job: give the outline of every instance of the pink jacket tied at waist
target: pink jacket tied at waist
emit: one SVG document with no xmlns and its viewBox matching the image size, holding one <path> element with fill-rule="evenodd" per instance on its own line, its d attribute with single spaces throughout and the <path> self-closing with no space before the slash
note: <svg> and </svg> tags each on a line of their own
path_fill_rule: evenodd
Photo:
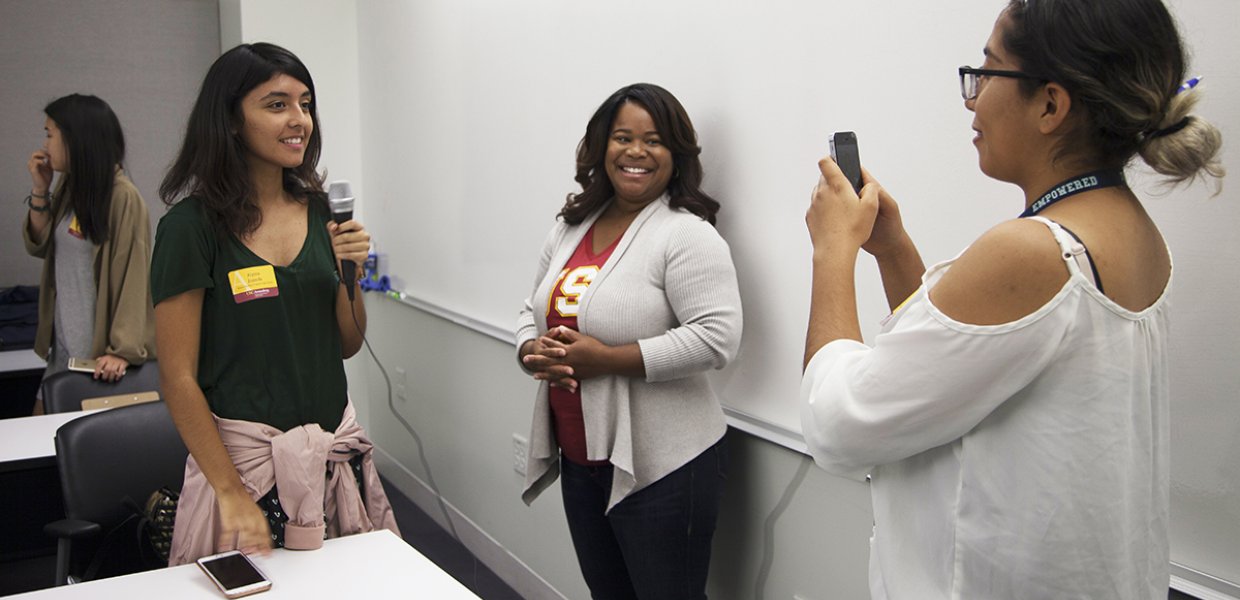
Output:
<svg viewBox="0 0 1240 600">
<path fill-rule="evenodd" d="M 284 432 L 265 424 L 215 417 L 222 440 L 247 490 L 256 501 L 277 486 L 280 503 L 290 518 L 285 527 L 285 548 L 299 550 L 311 550 L 321 547 L 325 533 L 332 538 L 385 528 L 399 535 L 393 512 L 379 480 L 371 455 L 373 446 L 356 420 L 352 402 L 346 405 L 341 423 L 334 434 L 326 432 L 313 422 Z M 184 483 L 177 512 L 169 561 L 170 566 L 189 563 L 227 548 L 216 548 L 219 515 L 215 492 L 191 455 L 187 460 Z M 359 453 L 362 457 L 362 482 L 369 502 L 364 504 L 348 461 Z"/>
</svg>

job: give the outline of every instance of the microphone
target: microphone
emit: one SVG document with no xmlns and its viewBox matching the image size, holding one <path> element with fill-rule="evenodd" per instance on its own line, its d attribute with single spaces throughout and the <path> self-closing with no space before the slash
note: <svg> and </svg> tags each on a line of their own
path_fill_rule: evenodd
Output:
<svg viewBox="0 0 1240 600">
<path fill-rule="evenodd" d="M 338 224 L 342 224 L 352 218 L 354 204 L 355 200 L 352 193 L 350 183 L 344 179 L 330 183 L 328 193 L 328 199 L 333 221 Z M 341 278 L 346 288 L 346 294 L 351 303 L 354 299 L 355 294 L 354 289 L 356 278 L 356 265 L 352 260 L 341 260 Z"/>
</svg>

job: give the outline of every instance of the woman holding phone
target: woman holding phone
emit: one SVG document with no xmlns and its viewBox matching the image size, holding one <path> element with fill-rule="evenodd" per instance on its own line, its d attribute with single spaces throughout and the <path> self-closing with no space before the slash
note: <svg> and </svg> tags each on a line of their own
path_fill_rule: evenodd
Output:
<svg viewBox="0 0 1240 600">
<path fill-rule="evenodd" d="M 26 200 L 28 211 L 21 230 L 28 253 L 43 260 L 35 352 L 49 362 L 43 378 L 67 369 L 70 358 L 95 359 L 94 378 L 115 382 L 125 375 L 127 367 L 155 359 L 155 335 L 148 280 L 151 239 L 149 217 L 145 202 L 123 170 L 125 143 L 121 126 L 110 106 L 97 96 L 73 94 L 54 100 L 46 106 L 44 146 L 31 154 L 28 165 L 33 187 Z M 52 191 L 53 173 L 60 173 L 58 187 Z M 42 414 L 41 398 L 36 402 L 35 414 Z"/>
<path fill-rule="evenodd" d="M 313 81 L 305 65 L 288 50 L 268 43 L 240 45 L 223 54 L 209 69 L 189 119 L 183 147 L 159 190 L 170 209 L 159 223 L 152 266 L 152 287 L 161 357 L 161 382 L 170 412 L 190 453 L 175 525 L 170 564 L 180 564 L 221 551 L 263 552 L 275 545 L 305 550 L 320 547 L 323 539 L 381 528 L 398 530 L 371 459 L 371 444 L 357 421 L 349 400 L 342 360 L 361 349 L 366 320 L 363 302 L 350 302 L 338 272 L 341 259 L 362 265 L 369 250 L 369 236 L 358 221 L 332 222 L 317 165 L 321 143 Z"/>
<path fill-rule="evenodd" d="M 1169 441 L 1168 337 L 1172 260 L 1162 235 L 1123 175 L 1135 155 L 1174 183 L 1224 173 L 1217 159 L 1222 136 L 1208 122 L 1191 112 L 1200 91 L 1186 78 L 1185 59 L 1177 27 L 1162 0 L 1011 0 L 1000 15 L 985 46 L 982 68 L 960 67 L 962 94 L 972 120 L 981 172 L 1022 188 L 1012 205 L 1014 219 L 995 225 L 956 258 L 926 269 L 902 224 L 896 203 L 868 172 L 858 196 L 829 158 L 819 162 L 822 174 L 806 218 L 814 248 L 813 293 L 801 392 L 803 430 L 817 464 L 839 475 L 870 476 L 875 521 L 869 581 L 874 598 L 1166 598 L 1168 593 Z M 854 289 L 854 264 L 861 248 L 876 256 L 892 314 L 872 347 L 861 343 Z"/>
</svg>

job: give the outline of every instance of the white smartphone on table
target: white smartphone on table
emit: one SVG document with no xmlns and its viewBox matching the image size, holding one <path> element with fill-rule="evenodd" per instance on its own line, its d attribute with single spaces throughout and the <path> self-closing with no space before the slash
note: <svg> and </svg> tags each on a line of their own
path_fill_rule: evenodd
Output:
<svg viewBox="0 0 1240 600">
<path fill-rule="evenodd" d="M 269 590 L 272 584 L 258 568 L 240 551 L 234 550 L 201 558 L 196 561 L 198 565 L 224 594 L 228 598 L 238 598 Z"/>
</svg>

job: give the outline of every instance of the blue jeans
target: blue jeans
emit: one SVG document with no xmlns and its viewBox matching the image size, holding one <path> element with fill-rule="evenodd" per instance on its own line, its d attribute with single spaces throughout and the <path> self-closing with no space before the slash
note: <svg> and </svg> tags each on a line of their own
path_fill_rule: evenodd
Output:
<svg viewBox="0 0 1240 600">
<path fill-rule="evenodd" d="M 726 448 L 722 439 L 693 460 L 654 483 L 626 497 L 608 513 L 604 514 L 611 491 L 613 466 L 585 467 L 561 458 L 561 489 L 569 528 L 582 573 L 594 599 L 687 600 L 704 599 L 711 548 L 727 466 Z"/>
</svg>

